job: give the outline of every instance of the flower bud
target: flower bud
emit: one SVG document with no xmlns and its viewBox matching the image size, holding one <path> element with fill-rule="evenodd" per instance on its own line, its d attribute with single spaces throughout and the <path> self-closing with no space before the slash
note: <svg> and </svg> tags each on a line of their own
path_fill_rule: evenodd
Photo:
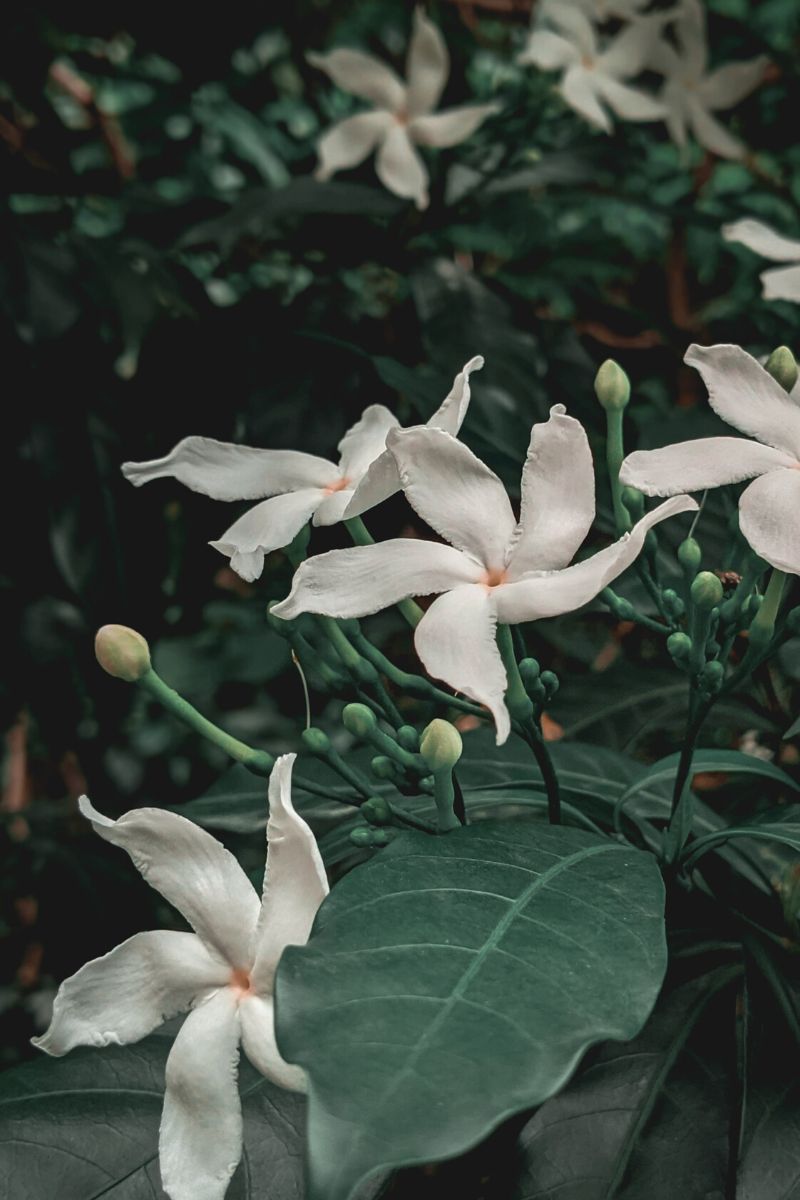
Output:
<svg viewBox="0 0 800 1200">
<path fill-rule="evenodd" d="M 723 585 L 719 578 L 711 572 L 703 571 L 696 576 L 691 586 L 690 593 L 692 602 L 699 610 L 707 612 L 720 603 L 723 596 Z"/>
<path fill-rule="evenodd" d="M 519 670 L 524 686 L 528 689 L 538 683 L 540 672 L 540 667 L 538 661 L 531 657 L 526 657 L 521 660 L 519 664 Z"/>
<path fill-rule="evenodd" d="M 798 380 L 798 365 L 792 352 L 787 346 L 783 345 L 775 349 L 770 355 L 765 364 L 765 370 L 783 387 L 786 392 L 791 392 Z"/>
<path fill-rule="evenodd" d="M 679 618 L 683 616 L 685 611 L 685 605 L 674 589 L 667 588 L 662 592 L 662 597 L 666 611 L 673 618 Z"/>
<path fill-rule="evenodd" d="M 375 796 L 366 801 L 360 808 L 360 813 L 370 825 L 379 826 L 389 825 L 392 820 L 392 812 L 389 804 L 384 797 Z"/>
<path fill-rule="evenodd" d="M 393 781 L 400 777 L 401 773 L 399 769 L 392 759 L 385 755 L 376 755 L 372 759 L 370 764 L 373 775 L 380 779 Z"/>
<path fill-rule="evenodd" d="M 349 836 L 350 842 L 355 846 L 360 848 L 367 847 L 372 845 L 372 840 L 373 830 L 366 826 L 358 826 L 351 830 Z"/>
<path fill-rule="evenodd" d="M 301 733 L 301 739 L 305 747 L 312 753 L 322 755 L 327 754 L 331 747 L 331 743 L 327 734 L 322 730 L 314 727 L 310 727 Z"/>
<path fill-rule="evenodd" d="M 374 713 L 366 705 L 359 703 L 349 703 L 342 711 L 342 721 L 346 729 L 355 736 L 366 739 L 377 726 L 377 719 Z"/>
<path fill-rule="evenodd" d="M 419 746 L 419 736 L 415 727 L 410 725 L 403 725 L 398 728 L 396 736 L 400 746 L 412 753 L 417 753 Z"/>
<path fill-rule="evenodd" d="M 796 635 L 796 634 L 800 633 L 800 607 L 796 607 L 789 612 L 786 619 L 786 625 L 789 632 Z"/>
<path fill-rule="evenodd" d="M 556 693 L 560 685 L 559 680 L 554 672 L 548 670 L 541 673 L 540 680 L 545 690 L 547 700 L 550 700 Z"/>
<path fill-rule="evenodd" d="M 109 624 L 100 628 L 95 637 L 95 655 L 100 666 L 109 674 L 116 678 L 129 682 L 136 682 L 151 670 L 151 663 L 149 645 L 142 635 L 129 627 Z"/>
<path fill-rule="evenodd" d="M 725 671 L 724 665 L 716 659 L 705 663 L 700 673 L 699 682 L 701 689 L 710 694 L 716 693 L 721 687 L 724 681 Z"/>
<path fill-rule="evenodd" d="M 680 565 L 687 574 L 693 574 L 699 569 L 702 559 L 702 550 L 698 542 L 692 537 L 688 537 L 678 546 L 677 555 Z"/>
<path fill-rule="evenodd" d="M 595 378 L 594 387 L 597 398 L 602 407 L 607 411 L 621 411 L 625 409 L 630 399 L 630 383 L 626 374 L 619 365 L 612 359 L 607 359 L 600 367 Z"/>
<path fill-rule="evenodd" d="M 685 663 L 689 659 L 692 649 L 692 639 L 685 633 L 681 632 L 677 632 L 670 635 L 667 640 L 666 644 L 668 652 L 676 663 L 681 664 Z"/>
<path fill-rule="evenodd" d="M 622 488 L 621 496 L 622 502 L 627 510 L 634 524 L 644 515 L 644 498 L 643 493 L 636 488 L 629 485 Z"/>
<path fill-rule="evenodd" d="M 457 762 L 462 754 L 463 744 L 458 730 L 448 721 L 436 717 L 424 730 L 420 742 L 420 752 L 426 764 L 434 773 L 452 768 Z"/>
</svg>

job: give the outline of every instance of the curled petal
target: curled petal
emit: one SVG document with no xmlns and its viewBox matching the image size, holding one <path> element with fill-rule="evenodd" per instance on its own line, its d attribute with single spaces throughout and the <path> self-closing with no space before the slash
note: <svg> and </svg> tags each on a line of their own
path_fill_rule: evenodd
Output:
<svg viewBox="0 0 800 1200">
<path fill-rule="evenodd" d="M 569 68 L 560 84 L 559 89 L 566 103 L 592 124 L 609 134 L 612 129 L 612 121 L 598 99 L 596 76 L 596 72 L 587 69 L 580 64 Z"/>
<path fill-rule="evenodd" d="M 379 60 L 368 54 L 347 48 L 339 48 L 324 54 L 312 53 L 307 54 L 308 62 L 324 71 L 335 85 L 344 91 L 368 101 L 380 108 L 395 112 L 402 111 L 406 102 L 406 89 L 402 82 L 392 70 Z"/>
<path fill-rule="evenodd" d="M 408 114 L 412 117 L 431 112 L 436 108 L 447 81 L 450 66 L 447 48 L 438 27 L 426 17 L 423 8 L 417 7 L 414 13 L 412 34 L 410 39 L 406 70 L 407 80 L 407 100 Z"/>
<path fill-rule="evenodd" d="M 335 124 L 320 139 L 317 146 L 319 164 L 316 173 L 317 178 L 323 180 L 330 178 L 337 171 L 354 167 L 366 159 L 375 149 L 395 122 L 391 114 L 383 111 L 358 113 Z"/>
<path fill-rule="evenodd" d="M 666 115 L 666 109 L 662 101 L 637 88 L 622 83 L 597 71 L 596 76 L 596 90 L 617 116 L 624 120 L 633 121 L 651 121 L 663 119 Z"/>
<path fill-rule="evenodd" d="M 791 455 L 796 460 L 800 458 L 800 409 L 787 395 L 783 388 L 752 356 L 736 345 L 722 344 L 707 347 L 691 344 L 683 360 L 699 371 L 708 390 L 711 407 L 725 421 L 744 433 Z"/>
<path fill-rule="evenodd" d="M 33 1044 L 51 1055 L 60 1056 L 78 1046 L 126 1045 L 145 1037 L 165 1021 L 191 1007 L 200 996 L 227 983 L 231 967 L 216 955 L 212 955 L 195 934 L 170 931 L 149 931 L 136 934 L 104 956 L 90 961 L 60 986 L 54 1002 L 51 1024 L 43 1036 L 33 1039 Z"/>
<path fill-rule="evenodd" d="M 493 103 L 481 105 L 472 105 L 449 109 L 439 113 L 417 117 L 410 122 L 409 129 L 411 139 L 418 144 L 438 148 L 451 147 L 467 139 L 489 117 L 501 111 L 501 106 Z"/>
<path fill-rule="evenodd" d="M 306 488 L 265 500 L 245 513 L 216 540 L 208 544 L 230 559 L 231 568 L 242 578 L 251 583 L 261 576 L 266 554 L 289 545 L 325 499 L 325 492 L 318 488 Z"/>
<path fill-rule="evenodd" d="M 330 552 L 310 558 L 301 564 L 294 576 L 292 590 L 289 597 L 271 610 L 275 616 L 290 620 L 304 611 L 338 617 L 361 617 L 381 610 L 409 597 L 441 592 L 463 583 L 476 581 L 482 575 L 482 568 L 456 549 L 438 543 L 413 539 L 391 539 L 380 544 Z"/>
<path fill-rule="evenodd" d="M 777 233 L 761 221 L 751 218 L 745 218 L 724 225 L 721 230 L 723 238 L 728 241 L 740 243 L 761 256 L 779 262 L 800 262 L 800 240 L 786 237 Z"/>
<path fill-rule="evenodd" d="M 776 300 L 781 299 L 800 304 L 800 265 L 791 266 L 764 271 L 760 276 L 762 284 L 764 298 L 768 300 Z"/>
<path fill-rule="evenodd" d="M 497 745 L 504 744 L 510 732 L 510 719 L 504 698 L 507 682 L 506 672 L 495 640 L 497 619 L 493 598 L 501 589 L 491 589 L 480 584 L 459 586 L 434 601 L 418 625 L 414 637 L 416 650 L 427 672 L 434 677 L 443 680 L 455 690 L 486 706 L 495 720 Z"/>
<path fill-rule="evenodd" d="M 695 501 L 686 496 L 678 496 L 667 500 L 642 518 L 630 532 L 611 546 L 578 563 L 557 571 L 531 575 L 493 590 L 498 620 L 508 625 L 560 615 L 582 607 L 631 565 L 641 551 L 647 533 L 652 526 L 673 515 L 698 509 Z"/>
<path fill-rule="evenodd" d="M 718 437 L 673 444 L 660 449 L 634 452 L 625 459 L 620 470 L 620 483 L 635 487 L 648 496 L 668 496 L 736 483 L 794 463 L 792 457 L 779 450 L 742 438 Z"/>
<path fill-rule="evenodd" d="M 399 427 L 398 419 L 384 406 L 375 404 L 365 409 L 359 421 L 348 430 L 339 443 L 338 448 L 340 455 L 340 472 L 353 486 L 359 481 L 370 465 L 386 449 L 386 437 L 390 430 Z"/>
<path fill-rule="evenodd" d="M 703 105 L 697 96 L 688 96 L 685 103 L 688 120 L 697 141 L 705 148 L 723 158 L 734 160 L 740 160 L 745 155 L 745 146 L 740 140 L 732 135 Z"/>
<path fill-rule="evenodd" d="M 297 755 L 289 754 L 277 758 L 269 780 L 269 817 L 267 827 L 267 854 L 261 909 L 254 937 L 252 952 L 254 964 L 251 974 L 252 985 L 258 994 L 271 994 L 275 968 L 286 945 L 303 945 L 307 941 L 314 918 L 329 889 L 324 867 L 313 832 L 294 809 L 291 797 L 292 767 Z"/>
<path fill-rule="evenodd" d="M 276 1043 L 274 1020 L 274 1003 L 271 997 L 254 995 L 244 998 L 240 1005 L 240 1015 L 242 1047 L 253 1066 L 267 1078 L 279 1086 L 292 1091 L 306 1092 L 306 1076 L 302 1068 L 289 1064 L 281 1056 Z"/>
<path fill-rule="evenodd" d="M 510 576 L 515 579 L 527 571 L 560 568 L 570 563 L 589 531 L 595 517 L 595 487 L 592 457 L 586 433 L 579 421 L 567 415 L 563 405 L 554 405 L 547 422 L 534 424 L 522 478 L 522 496 L 520 521 L 516 529 L 508 564 Z"/>
<path fill-rule="evenodd" d="M 499 478 L 462 443 L 444 431 L 425 427 L 416 427 L 390 434 L 387 444 L 395 458 L 405 494 L 415 511 L 441 536 L 489 569 L 503 569 L 516 524 L 507 494 Z"/>
<path fill-rule="evenodd" d="M 698 89 L 698 93 L 702 102 L 711 110 L 724 110 L 735 106 L 755 89 L 763 80 L 769 61 L 767 57 L 761 56 L 745 62 L 731 62 L 713 71 L 703 80 Z"/>
<path fill-rule="evenodd" d="M 126 851 L 145 880 L 182 913 L 209 950 L 219 956 L 234 969 L 248 968 L 250 943 L 260 909 L 257 894 L 238 862 L 214 837 L 187 819 L 175 813 L 149 808 L 134 809 L 114 821 L 95 810 L 86 797 L 80 797 L 80 810 L 101 837 Z"/>
<path fill-rule="evenodd" d="M 456 376 L 450 391 L 440 406 L 427 422 L 427 427 L 440 429 L 454 436 L 457 435 L 466 416 L 471 397 L 470 376 L 474 371 L 482 369 L 484 362 L 483 356 L 478 355 L 470 359 Z"/>
<path fill-rule="evenodd" d="M 549 30 L 536 30 L 530 36 L 517 61 L 522 65 L 534 65 L 543 70 L 561 70 L 579 62 L 581 57 L 580 51 L 574 43 L 561 35 Z"/>
<path fill-rule="evenodd" d="M 406 127 L 395 123 L 382 142 L 377 155 L 375 167 L 377 175 L 385 187 L 390 191 L 404 199 L 412 199 L 420 210 L 428 206 L 428 171 L 412 144 Z"/>
<path fill-rule="evenodd" d="M 800 469 L 781 469 L 765 475 L 751 483 L 742 494 L 739 507 L 741 532 L 755 552 L 777 569 L 794 574 L 800 574 Z"/>
<path fill-rule="evenodd" d="M 238 500 L 255 499 L 305 487 L 326 486 L 336 474 L 336 467 L 326 460 L 306 453 L 289 450 L 265 450 L 235 445 L 203 437 L 192 436 L 182 440 L 163 458 L 140 463 L 126 462 L 121 467 L 124 476 L 137 487 L 158 478 L 173 477 L 192 490 L 219 500 Z"/>
<path fill-rule="evenodd" d="M 237 1079 L 238 1069 L 240 1026 L 236 995 L 226 986 L 191 1012 L 179 1031 L 166 1063 L 166 1090 L 159 1137 L 159 1160 L 163 1187 L 171 1200 L 223 1200 L 229 1183 L 241 1157 L 243 1125 Z"/>
</svg>

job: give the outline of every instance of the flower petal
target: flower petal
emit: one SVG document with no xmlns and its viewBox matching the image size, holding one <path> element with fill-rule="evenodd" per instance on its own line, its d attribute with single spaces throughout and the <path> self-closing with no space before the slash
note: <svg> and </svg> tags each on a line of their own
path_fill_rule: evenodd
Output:
<svg viewBox="0 0 800 1200">
<path fill-rule="evenodd" d="M 800 574 L 800 469 L 781 469 L 762 476 L 747 487 L 740 498 L 740 524 L 741 532 L 755 552 L 777 569 L 794 574 Z"/>
<path fill-rule="evenodd" d="M 684 71 L 687 78 L 697 80 L 705 73 L 708 57 L 705 10 L 701 0 L 682 0 L 674 27 L 684 65 Z"/>
<path fill-rule="evenodd" d="M 347 431 L 339 443 L 338 447 L 340 458 L 339 468 L 342 476 L 346 477 L 353 486 L 359 481 L 370 465 L 386 449 L 386 437 L 390 430 L 399 427 L 398 419 L 384 406 L 376 404 L 366 408 L 358 422 Z"/>
<path fill-rule="evenodd" d="M 648 496 L 668 496 L 736 483 L 779 468 L 792 465 L 793 458 L 783 452 L 743 438 L 721 437 L 701 439 L 669 445 L 659 449 L 633 452 L 624 460 L 620 473 L 620 483 L 635 487 Z"/>
<path fill-rule="evenodd" d="M 209 950 L 214 951 L 235 969 L 248 968 L 250 944 L 260 908 L 257 894 L 238 862 L 212 835 L 176 813 L 150 808 L 133 809 L 115 821 L 99 813 L 84 795 L 79 802 L 80 810 L 101 837 L 126 851 L 145 880 L 182 913 Z"/>
<path fill-rule="evenodd" d="M 480 370 L 484 365 L 484 358 L 479 355 L 470 359 L 456 376 L 450 391 L 443 402 L 426 423 L 428 427 L 440 429 L 454 436 L 457 435 L 466 416 L 471 397 L 470 378 L 473 371 Z"/>
<path fill-rule="evenodd" d="M 438 543 L 413 539 L 391 539 L 376 545 L 331 551 L 311 558 L 302 563 L 294 575 L 292 590 L 288 598 L 272 608 L 272 614 L 290 620 L 304 611 L 339 617 L 359 617 L 380 611 L 407 597 L 437 593 L 467 582 L 476 582 L 483 570 L 458 550 Z"/>
<path fill-rule="evenodd" d="M 568 69 L 561 82 L 559 90 L 566 103 L 592 124 L 609 134 L 613 128 L 611 120 L 599 101 L 597 93 L 597 79 L 596 72 L 587 69 L 580 64 Z"/>
<path fill-rule="evenodd" d="M 641 551 L 648 529 L 674 514 L 697 510 L 697 502 L 686 496 L 677 496 L 662 503 L 640 520 L 629 533 L 612 545 L 588 558 L 561 570 L 527 576 L 520 580 L 495 588 L 494 595 L 498 621 L 513 624 L 555 616 L 580 608 L 631 565 Z"/>
<path fill-rule="evenodd" d="M 325 500 L 325 492 L 318 488 L 305 488 L 300 490 L 267 499 L 247 511 L 216 540 L 208 544 L 230 559 L 231 568 L 250 583 L 261 576 L 265 554 L 288 545 Z"/>
<path fill-rule="evenodd" d="M 761 256 L 779 262 L 800 262 L 800 240 L 784 237 L 759 220 L 751 218 L 745 218 L 724 225 L 721 230 L 723 238 L 728 241 L 740 243 Z"/>
<path fill-rule="evenodd" d="M 329 889 L 325 870 L 313 832 L 293 807 L 291 795 L 292 770 L 296 754 L 286 754 L 277 759 L 269 780 L 269 817 L 267 827 L 267 853 L 261 909 L 253 940 L 251 982 L 257 994 L 271 995 L 275 970 L 286 945 L 302 945 L 306 943 L 316 914 Z"/>
<path fill-rule="evenodd" d="M 597 70 L 599 74 L 616 79 L 626 79 L 638 75 L 648 64 L 664 26 L 664 18 L 659 16 L 631 21 L 610 41 L 607 47 L 597 58 Z"/>
<path fill-rule="evenodd" d="M 751 60 L 728 63 L 716 69 L 703 79 L 698 88 L 698 93 L 702 102 L 711 110 L 726 110 L 736 105 L 754 90 L 763 80 L 769 60 L 766 56 L 760 56 Z"/>
<path fill-rule="evenodd" d="M 520 521 L 516 528 L 508 563 L 509 575 L 515 579 L 527 571 L 560 568 L 570 563 L 588 533 L 595 517 L 595 486 L 592 456 L 586 434 L 579 421 L 566 415 L 564 406 L 559 404 L 551 409 L 549 421 L 533 425 L 529 448 L 522 475 L 522 496 Z"/>
<path fill-rule="evenodd" d="M 632 121 L 651 121 L 663 119 L 666 115 L 666 109 L 662 101 L 643 91 L 603 74 L 598 70 L 596 74 L 596 89 L 612 110 L 620 119 Z"/>
<path fill-rule="evenodd" d="M 743 143 L 735 137 L 703 106 L 697 95 L 687 95 L 685 104 L 689 123 L 696 139 L 704 148 L 723 158 L 737 160 L 743 157 L 746 149 Z"/>
<path fill-rule="evenodd" d="M 265 450 L 225 443 L 210 438 L 191 436 L 182 440 L 163 458 L 140 463 L 128 462 L 122 465 L 122 474 L 137 487 L 158 478 L 173 477 L 192 490 L 219 500 L 235 500 L 256 499 L 310 486 L 326 487 L 337 474 L 335 466 L 324 459 L 306 453 L 289 450 Z"/>
<path fill-rule="evenodd" d="M 553 31 L 541 29 L 532 33 L 517 60 L 520 65 L 534 65 L 543 70 L 559 70 L 578 63 L 581 57 L 580 51 L 573 42 Z"/>
<path fill-rule="evenodd" d="M 782 299 L 796 303 L 800 303 L 800 265 L 793 265 L 788 267 L 776 268 L 765 271 L 760 275 L 763 291 L 763 297 L 768 300 L 775 300 Z"/>
<path fill-rule="evenodd" d="M 356 114 L 337 123 L 324 133 L 317 144 L 319 164 L 315 174 L 318 179 L 327 180 L 337 171 L 354 167 L 366 159 L 376 148 L 381 140 L 393 125 L 394 119 L 390 113 L 381 110 Z"/>
<path fill-rule="evenodd" d="M 222 989 L 191 1012 L 179 1031 L 166 1063 L 166 1090 L 159 1137 L 159 1158 L 163 1188 L 172 1200 L 223 1200 L 228 1185 L 241 1157 L 243 1123 L 237 1082 L 240 1026 L 236 996 L 231 988 Z"/>
<path fill-rule="evenodd" d="M 787 395 L 783 388 L 752 356 L 736 345 L 720 344 L 707 347 L 691 344 L 683 359 L 699 371 L 709 392 L 709 404 L 722 419 L 744 433 L 768 445 L 787 452 L 796 459 L 800 458 L 800 409 Z"/>
<path fill-rule="evenodd" d="M 409 45 L 406 68 L 407 84 L 407 108 L 410 117 L 432 112 L 436 108 L 449 76 L 450 64 L 448 50 L 438 27 L 426 17 L 423 9 L 419 5 L 414 12 L 412 33 Z"/>
<path fill-rule="evenodd" d="M 50 1055 L 59 1056 L 78 1046 L 99 1046 L 132 1044 L 146 1036 L 168 1019 L 190 1008 L 198 997 L 227 983 L 230 975 L 230 966 L 216 956 L 212 956 L 197 936 L 190 933 L 167 931 L 149 931 L 136 934 L 105 955 L 89 962 L 60 985 L 54 1002 L 52 1020 L 45 1034 L 32 1040 L 33 1044 Z"/>
<path fill-rule="evenodd" d="M 366 100 L 380 108 L 395 112 L 402 111 L 406 102 L 406 89 L 403 83 L 389 67 L 379 60 L 368 54 L 348 48 L 337 48 L 325 54 L 309 53 L 306 57 L 309 63 L 325 72 L 334 84 L 342 90 Z"/>
<path fill-rule="evenodd" d="M 499 478 L 462 443 L 445 431 L 420 426 L 390 433 L 387 444 L 395 459 L 406 497 L 417 513 L 441 536 L 490 570 L 505 568 L 507 550 L 517 524 L 504 487 Z"/>
<path fill-rule="evenodd" d="M 307 1090 L 306 1074 L 300 1067 L 287 1063 L 281 1056 L 276 1043 L 274 1020 L 274 1003 L 271 997 L 254 995 L 243 998 L 239 1009 L 241 1028 L 242 1047 L 253 1066 L 267 1078 L 279 1086 L 292 1091 L 303 1092 Z"/>
<path fill-rule="evenodd" d="M 498 746 L 507 740 L 510 730 L 510 719 L 504 698 L 507 682 L 506 672 L 496 644 L 497 617 L 493 597 L 500 590 L 474 584 L 457 587 L 436 599 L 425 614 L 416 629 L 414 638 L 416 650 L 427 672 L 434 677 L 445 681 L 449 686 L 488 708 L 496 722 L 496 739 Z"/>
<path fill-rule="evenodd" d="M 454 146 L 469 138 L 487 118 L 501 111 L 501 106 L 493 102 L 482 105 L 470 105 L 449 109 L 439 113 L 416 117 L 409 123 L 409 131 L 412 141 L 429 147 L 442 148 Z"/>
<path fill-rule="evenodd" d="M 313 521 L 314 526 L 330 526 L 343 520 L 354 493 L 353 489 L 346 488 L 326 496 L 314 514 Z"/>
<path fill-rule="evenodd" d="M 594 26 L 585 13 L 571 3 L 556 3 L 548 6 L 547 17 L 574 46 L 578 52 L 578 57 L 594 60 L 597 53 L 597 35 Z"/>
<path fill-rule="evenodd" d="M 428 204 L 428 172 L 423 162 L 411 143 L 407 128 L 396 123 L 382 142 L 377 154 L 375 167 L 378 177 L 388 190 L 405 199 L 413 199 L 418 209 L 425 209 Z"/>
</svg>

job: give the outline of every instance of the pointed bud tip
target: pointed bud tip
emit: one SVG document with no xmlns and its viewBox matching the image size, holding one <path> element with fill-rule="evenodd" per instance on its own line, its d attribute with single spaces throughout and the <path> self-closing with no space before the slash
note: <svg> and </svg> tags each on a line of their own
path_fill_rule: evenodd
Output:
<svg viewBox="0 0 800 1200">
<path fill-rule="evenodd" d="M 786 392 L 791 392 L 797 382 L 798 376 L 798 366 L 794 354 L 788 346 L 781 345 L 771 353 L 765 365 L 767 372 L 783 387 Z"/>
<path fill-rule="evenodd" d="M 594 385 L 595 393 L 600 404 L 607 411 L 623 411 L 630 400 L 630 382 L 625 372 L 614 359 L 607 359 L 600 367 L 595 378 Z"/>
<path fill-rule="evenodd" d="M 342 720 L 347 730 L 356 736 L 363 738 L 367 737 L 377 725 L 377 719 L 371 709 L 360 703 L 350 703 L 343 709 Z"/>
<path fill-rule="evenodd" d="M 449 722 L 437 717 L 424 729 L 420 742 L 420 752 L 427 766 L 434 772 L 452 768 L 458 762 L 463 750 L 462 739 L 457 729 Z"/>
<path fill-rule="evenodd" d="M 700 609 L 704 611 L 709 611 L 721 602 L 723 595 L 723 586 L 721 581 L 714 573 L 707 571 L 703 571 L 696 575 L 690 590 L 692 602 Z"/>
<path fill-rule="evenodd" d="M 151 669 L 150 649 L 147 641 L 140 633 L 126 626 L 109 624 L 99 628 L 95 638 L 95 655 L 100 666 L 110 675 L 127 682 L 137 682 Z"/>
</svg>

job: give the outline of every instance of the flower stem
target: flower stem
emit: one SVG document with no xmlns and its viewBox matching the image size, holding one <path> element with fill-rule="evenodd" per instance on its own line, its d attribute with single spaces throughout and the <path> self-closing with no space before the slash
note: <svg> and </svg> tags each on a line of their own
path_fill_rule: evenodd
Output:
<svg viewBox="0 0 800 1200">
<path fill-rule="evenodd" d="M 533 704 L 523 684 L 514 652 L 510 628 L 506 625 L 497 625 L 497 642 L 507 677 L 506 702 L 516 730 L 530 746 L 541 772 L 548 799 L 548 815 L 551 824 L 561 824 L 561 807 L 559 783 L 550 755 L 534 717 Z"/>
<path fill-rule="evenodd" d="M 374 545 L 374 540 L 360 517 L 347 518 L 344 523 L 355 545 L 360 546 Z M 398 609 L 411 627 L 415 629 L 424 614 L 422 610 L 413 599 L 407 598 L 397 602 Z"/>
<path fill-rule="evenodd" d="M 630 516 L 622 500 L 622 490 L 619 478 L 620 471 L 624 456 L 623 429 L 623 409 L 606 409 L 606 461 L 612 497 L 614 515 L 619 537 L 631 528 Z"/>
<path fill-rule="evenodd" d="M 360 632 L 351 636 L 352 640 L 361 655 L 370 662 L 396 686 L 414 697 L 448 706 L 485 719 L 487 715 L 486 711 L 478 706 L 460 697 L 450 695 L 437 687 L 424 678 L 404 671 L 397 667 Z"/>
</svg>

